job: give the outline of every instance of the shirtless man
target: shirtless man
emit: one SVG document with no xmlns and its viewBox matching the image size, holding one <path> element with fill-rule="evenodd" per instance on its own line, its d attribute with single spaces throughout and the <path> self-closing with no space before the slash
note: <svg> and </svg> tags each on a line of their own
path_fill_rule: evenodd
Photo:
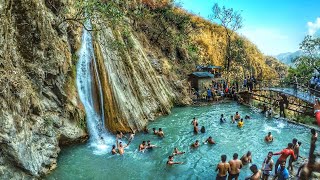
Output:
<svg viewBox="0 0 320 180">
<path fill-rule="evenodd" d="M 124 152 L 124 147 L 125 149 L 128 145 L 123 146 L 121 141 L 120 143 L 117 139 L 117 145 L 118 151 L 120 155 L 123 155 L 125 151 Z"/>
<path fill-rule="evenodd" d="M 197 141 L 196 139 L 195 144 L 194 142 L 191 146 L 192 148 L 196 148 L 200 146 L 198 139 Z"/>
<path fill-rule="evenodd" d="M 199 131 L 198 126 L 197 124 L 195 127 L 194 125 L 194 133 L 197 134 L 198 134 Z"/>
<path fill-rule="evenodd" d="M 268 132 L 268 135 L 264 137 L 266 138 L 264 140 L 267 142 L 272 142 L 273 140 L 273 135 L 272 137 L 271 132 Z"/>
<path fill-rule="evenodd" d="M 117 131 L 116 139 L 117 138 L 118 139 L 122 139 L 123 135 L 124 134 L 120 131 Z"/>
<path fill-rule="evenodd" d="M 227 173 L 230 169 L 230 165 L 227 161 L 226 163 L 227 157 L 226 155 L 222 155 L 221 157 L 221 161 L 217 166 L 215 170 L 216 171 L 218 171 L 218 173 L 216 177 L 216 180 L 226 180 L 227 178 Z"/>
<path fill-rule="evenodd" d="M 264 160 L 264 161 L 262 165 L 262 169 L 263 173 L 262 176 L 262 180 L 268 180 L 268 178 L 270 175 L 273 169 L 273 167 L 274 163 L 272 159 L 273 154 L 274 153 L 270 151 L 269 153 L 268 151 L 268 155 Z"/>
<path fill-rule="evenodd" d="M 208 143 L 209 144 L 215 144 L 215 143 L 211 136 L 210 137 L 209 136 L 207 140 L 206 138 L 206 142 L 205 140 L 204 144 Z"/>
<path fill-rule="evenodd" d="M 159 128 L 158 135 L 160 137 L 164 137 L 164 133 L 162 129 L 163 128 Z"/>
<path fill-rule="evenodd" d="M 275 153 L 272 155 L 281 155 L 278 159 L 275 166 L 275 174 L 277 174 L 278 167 L 280 163 L 281 162 L 286 162 L 288 156 L 293 156 L 293 159 L 297 159 L 296 158 L 294 154 L 294 153 L 293 149 L 292 151 L 293 145 L 292 143 L 288 143 L 288 147 L 284 149 L 280 152 Z"/>
<path fill-rule="evenodd" d="M 152 149 L 158 146 L 155 145 L 152 145 L 149 139 L 147 142 L 147 146 L 146 144 L 145 149 Z"/>
<path fill-rule="evenodd" d="M 151 129 L 153 130 L 153 134 L 156 135 L 158 135 L 158 131 L 157 133 L 156 128 Z"/>
<path fill-rule="evenodd" d="M 117 154 L 116 147 L 114 144 L 112 147 L 112 152 L 111 150 L 112 155 L 113 155 Z"/>
<path fill-rule="evenodd" d="M 168 159 L 169 160 L 165 163 L 170 166 L 176 164 L 181 164 L 184 162 L 174 162 L 173 159 L 174 156 L 169 156 Z"/>
<path fill-rule="evenodd" d="M 243 165 L 242 166 L 242 161 L 238 159 L 238 154 L 236 153 L 234 153 L 233 158 L 234 159 L 229 161 L 230 167 L 230 169 L 228 179 L 229 180 L 233 179 L 238 180 L 239 175 L 240 171 L 240 169 L 241 169 Z"/>
<path fill-rule="evenodd" d="M 254 163 L 251 167 L 250 165 L 250 170 L 251 170 L 253 174 L 249 177 L 245 178 L 245 180 L 260 180 L 261 175 L 261 171 L 259 170 L 258 169 L 256 165 Z"/>
<path fill-rule="evenodd" d="M 193 126 L 197 126 L 198 124 L 197 119 L 194 117 L 191 123 Z"/>
<path fill-rule="evenodd" d="M 242 156 L 240 160 L 241 160 L 243 165 L 247 165 L 248 163 L 252 163 L 252 159 L 251 152 L 249 151 L 244 155 Z"/>
<path fill-rule="evenodd" d="M 311 133 L 312 135 L 311 139 L 311 143 L 315 143 L 317 140 L 318 135 L 316 131 L 314 130 L 316 129 L 311 129 Z"/>
<path fill-rule="evenodd" d="M 300 148 L 298 143 L 296 142 L 298 142 L 296 138 L 295 137 L 292 141 L 294 154 L 296 158 L 295 160 L 293 157 L 294 156 L 290 156 L 288 168 L 288 170 L 292 169 L 290 170 L 293 171 L 293 167 L 292 163 L 298 160 L 299 154 L 299 150 Z"/>
<path fill-rule="evenodd" d="M 237 111 L 235 115 L 235 119 L 236 121 L 240 120 L 241 117 L 240 116 L 238 112 Z"/>
<path fill-rule="evenodd" d="M 146 148 L 146 143 L 147 142 L 143 141 L 142 142 L 139 146 L 139 150 L 140 152 L 144 152 L 144 151 Z"/>
<path fill-rule="evenodd" d="M 173 157 L 175 155 L 184 154 L 186 152 L 179 151 L 177 147 L 174 148 Z"/>
<path fill-rule="evenodd" d="M 135 134 L 135 130 L 133 130 L 130 134 L 128 138 L 128 145 L 131 143 L 134 138 Z"/>
</svg>

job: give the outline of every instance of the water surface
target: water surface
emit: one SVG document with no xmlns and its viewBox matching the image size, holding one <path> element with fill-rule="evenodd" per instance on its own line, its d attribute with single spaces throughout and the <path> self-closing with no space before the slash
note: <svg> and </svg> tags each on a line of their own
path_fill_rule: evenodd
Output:
<svg viewBox="0 0 320 180">
<path fill-rule="evenodd" d="M 211 179 L 215 178 L 216 174 L 214 170 L 222 154 L 226 154 L 228 162 L 232 157 L 233 153 L 238 153 L 240 157 L 249 150 L 252 151 L 253 161 L 260 169 L 263 160 L 266 156 L 268 151 L 278 152 L 287 146 L 287 145 L 294 137 L 303 143 L 300 154 L 306 158 L 310 145 L 309 141 L 311 136 L 309 129 L 280 120 L 267 118 L 264 117 L 253 109 L 232 103 L 225 103 L 227 104 L 214 105 L 202 107 L 190 107 L 174 108 L 171 114 L 160 118 L 155 121 L 150 123 L 148 127 L 150 130 L 154 127 L 163 129 L 165 133 L 165 138 L 161 139 L 152 134 L 137 134 L 134 140 L 125 151 L 125 155 L 111 155 L 108 150 L 97 154 L 95 149 L 88 144 L 71 146 L 63 149 L 62 150 L 58 159 L 58 168 L 47 177 L 49 179 Z M 175 161 L 183 161 L 184 164 L 171 167 L 166 166 L 167 157 L 172 153 L 174 146 L 182 150 L 187 154 L 175 156 Z M 251 119 L 245 121 L 243 128 L 239 129 L 235 124 L 230 124 L 230 115 L 234 114 L 238 110 L 241 116 L 250 115 Z M 161 147 L 141 153 L 137 149 L 142 140 L 151 140 L 152 143 Z M 217 144 L 213 145 L 201 144 L 199 148 L 195 150 L 190 148 L 190 144 L 197 140 L 204 141 L 208 136 L 212 136 Z M 202 134 L 194 135 L 191 123 L 193 117 L 197 118 L 199 123 L 199 127 L 206 126 L 206 133 Z M 264 137 L 270 130 L 274 137 L 274 142 L 268 144 L 263 141 Z M 242 170 L 240 174 L 240 180 L 251 174 L 247 164 Z M 227 123 L 220 124 L 219 119 L 221 112 L 227 116 Z M 273 157 L 275 162 L 278 156 Z"/>
</svg>

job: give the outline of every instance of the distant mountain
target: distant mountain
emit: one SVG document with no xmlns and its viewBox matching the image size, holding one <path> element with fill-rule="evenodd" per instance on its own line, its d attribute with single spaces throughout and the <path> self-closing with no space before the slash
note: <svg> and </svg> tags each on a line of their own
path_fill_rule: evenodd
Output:
<svg viewBox="0 0 320 180">
<path fill-rule="evenodd" d="M 292 52 L 282 53 L 278 55 L 274 56 L 277 59 L 285 64 L 289 66 L 294 66 L 293 60 L 297 57 L 301 56 L 303 55 L 303 51 L 299 50 L 298 51 Z"/>
</svg>

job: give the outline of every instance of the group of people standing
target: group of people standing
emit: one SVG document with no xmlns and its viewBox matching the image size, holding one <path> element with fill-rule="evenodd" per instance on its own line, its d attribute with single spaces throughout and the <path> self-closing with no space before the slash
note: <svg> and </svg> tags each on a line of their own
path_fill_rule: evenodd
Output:
<svg viewBox="0 0 320 180">
<path fill-rule="evenodd" d="M 250 76 L 248 76 L 244 78 L 243 82 L 243 86 L 244 88 L 248 88 L 248 91 L 251 92 L 252 92 L 254 86 L 257 82 L 254 76 L 248 77 Z"/>
</svg>

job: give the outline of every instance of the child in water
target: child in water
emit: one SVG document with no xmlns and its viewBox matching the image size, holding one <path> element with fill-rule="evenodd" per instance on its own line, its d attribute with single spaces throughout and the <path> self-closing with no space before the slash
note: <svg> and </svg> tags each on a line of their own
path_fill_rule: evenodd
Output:
<svg viewBox="0 0 320 180">
<path fill-rule="evenodd" d="M 237 126 L 240 128 L 242 128 L 244 124 L 242 117 L 240 121 L 239 121 Z"/>
</svg>

